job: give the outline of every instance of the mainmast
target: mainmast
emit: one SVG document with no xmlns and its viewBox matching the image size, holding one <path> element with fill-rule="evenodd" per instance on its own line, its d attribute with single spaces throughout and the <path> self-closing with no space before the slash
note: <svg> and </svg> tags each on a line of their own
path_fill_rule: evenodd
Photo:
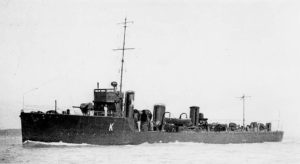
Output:
<svg viewBox="0 0 300 164">
<path fill-rule="evenodd" d="M 243 126 L 245 129 L 245 100 L 246 98 L 250 98 L 250 96 L 245 96 L 245 95 L 244 93 L 242 97 L 237 97 L 240 98 L 243 102 Z"/>
<path fill-rule="evenodd" d="M 124 29 L 123 40 L 123 44 L 122 48 L 116 49 L 113 50 L 122 50 L 122 55 L 121 66 L 121 70 L 120 85 L 120 91 L 122 94 L 123 80 L 123 72 L 124 60 L 125 50 L 130 50 L 135 48 L 125 48 L 126 34 L 127 24 L 129 23 L 133 23 L 133 21 L 127 21 L 127 19 L 125 16 L 125 21 L 120 24 L 123 24 Z"/>
</svg>

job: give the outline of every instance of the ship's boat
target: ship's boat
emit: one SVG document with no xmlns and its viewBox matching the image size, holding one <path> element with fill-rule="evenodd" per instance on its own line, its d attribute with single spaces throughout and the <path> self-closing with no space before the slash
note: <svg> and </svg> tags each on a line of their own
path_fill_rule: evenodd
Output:
<svg viewBox="0 0 300 164">
<path fill-rule="evenodd" d="M 149 143 L 170 142 L 191 142 L 214 143 L 226 144 L 227 143 L 248 143 L 271 142 L 278 142 L 282 140 L 283 136 L 283 131 L 271 131 L 271 123 L 264 124 L 253 122 L 250 125 L 240 126 L 233 122 L 228 124 L 212 123 L 208 123 L 208 120 L 200 110 L 199 106 L 191 106 L 189 109 L 189 115 L 186 113 L 182 113 L 179 118 L 171 117 L 171 113 L 167 112 L 165 104 L 154 104 L 152 112 L 148 109 L 139 110 L 134 107 L 135 91 L 122 92 L 122 77 L 119 91 L 117 82 L 111 82 L 111 88 L 99 88 L 99 82 L 97 88 L 93 90 L 94 98 L 93 103 L 83 103 L 78 106 L 74 106 L 74 108 L 80 108 L 82 115 L 70 114 L 69 108 L 61 113 L 56 110 L 51 110 L 44 113 L 40 111 L 32 112 L 26 112 L 22 110 L 20 115 L 22 132 L 22 142 L 29 140 L 34 141 L 52 142 L 83 143 L 105 145 L 139 144 L 147 142 Z M 126 29 L 126 18 L 125 21 L 124 31 Z M 122 57 L 122 71 L 124 59 Z M 125 48 L 123 46 L 123 57 Z"/>
</svg>

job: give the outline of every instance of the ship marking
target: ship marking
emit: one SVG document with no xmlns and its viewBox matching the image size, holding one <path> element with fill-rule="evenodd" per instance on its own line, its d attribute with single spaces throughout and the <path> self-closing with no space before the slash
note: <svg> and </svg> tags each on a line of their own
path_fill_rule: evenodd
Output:
<svg viewBox="0 0 300 164">
<path fill-rule="evenodd" d="M 111 131 L 113 131 L 113 127 L 114 123 L 110 123 L 109 128 L 108 130 Z"/>
</svg>

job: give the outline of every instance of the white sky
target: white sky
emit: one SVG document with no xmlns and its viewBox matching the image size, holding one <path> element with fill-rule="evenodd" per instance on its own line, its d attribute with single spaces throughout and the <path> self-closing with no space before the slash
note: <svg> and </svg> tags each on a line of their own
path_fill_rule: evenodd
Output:
<svg viewBox="0 0 300 164">
<path fill-rule="evenodd" d="M 285 0 L 279 1 L 251 1 L 231 0 L 225 1 L 177 0 L 170 2 L 160 0 L 100 1 L 60 0 L 56 1 L 28 0 L 0 0 L 0 128 L 20 128 L 19 114 L 22 107 L 22 97 L 25 92 L 25 105 L 53 106 L 56 98 L 59 106 L 70 106 L 92 101 L 94 88 L 99 80 L 101 87 L 110 87 L 110 81 L 119 81 L 121 53 L 111 50 L 122 46 L 122 27 L 116 23 L 123 22 L 125 16 L 134 22 L 128 29 L 127 47 L 135 47 L 134 51 L 128 51 L 126 57 L 124 86 L 126 90 L 136 90 L 136 100 L 135 104 L 138 109 L 152 109 L 155 103 L 165 103 L 168 110 L 178 117 L 181 112 L 188 112 L 188 107 L 192 105 L 198 105 L 205 116 L 211 119 L 237 120 L 241 123 L 242 115 L 242 103 L 236 98 L 244 93 L 251 96 L 246 105 L 246 123 L 256 120 L 265 121 L 276 120 L 280 117 L 280 127 L 290 135 L 300 133 L 297 129 L 300 124 L 300 104 L 299 100 L 300 84 L 299 47 L 300 35 L 300 2 Z M 39 88 L 30 92 L 31 88 Z M 273 127 L 278 128 L 274 121 Z"/>
</svg>

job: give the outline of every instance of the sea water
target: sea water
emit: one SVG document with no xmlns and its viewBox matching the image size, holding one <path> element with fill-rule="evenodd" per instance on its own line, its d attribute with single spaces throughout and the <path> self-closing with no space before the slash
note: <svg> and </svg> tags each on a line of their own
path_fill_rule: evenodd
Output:
<svg viewBox="0 0 300 164">
<path fill-rule="evenodd" d="M 268 164 L 287 163 L 300 163 L 300 140 L 292 137 L 284 137 L 283 142 L 267 143 L 241 144 L 215 144 L 193 143 L 181 143 L 177 142 L 173 143 L 162 143 L 150 144 L 146 143 L 139 145 L 109 146 L 103 146 L 84 144 L 54 143 L 34 142 L 27 142 L 22 144 L 20 134 L 1 134 L 0 139 L 0 163 L 82 163 L 86 164 L 91 163 L 102 163 L 133 164 L 149 163 L 153 164 L 160 163 L 169 164 L 167 163 L 194 164 L 203 164 L 210 163 L 214 164 L 219 163 L 228 163 L 232 164 L 237 163 L 264 163 Z"/>
</svg>

